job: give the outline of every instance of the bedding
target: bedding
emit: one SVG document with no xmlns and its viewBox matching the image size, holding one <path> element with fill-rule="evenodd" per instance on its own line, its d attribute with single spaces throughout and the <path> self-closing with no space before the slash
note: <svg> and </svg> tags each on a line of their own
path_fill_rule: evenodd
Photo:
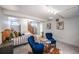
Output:
<svg viewBox="0 0 79 59">
<path fill-rule="evenodd" d="M 27 43 L 27 36 L 26 35 L 22 35 L 24 36 L 20 36 L 15 38 L 10 39 L 14 41 L 14 46 L 23 44 Z"/>
</svg>

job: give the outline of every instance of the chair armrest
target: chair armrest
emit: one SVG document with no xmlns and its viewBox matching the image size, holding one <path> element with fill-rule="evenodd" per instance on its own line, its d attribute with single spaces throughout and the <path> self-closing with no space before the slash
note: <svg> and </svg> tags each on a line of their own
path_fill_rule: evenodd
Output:
<svg viewBox="0 0 79 59">
<path fill-rule="evenodd" d="M 35 42 L 36 45 L 40 43 Z"/>
</svg>

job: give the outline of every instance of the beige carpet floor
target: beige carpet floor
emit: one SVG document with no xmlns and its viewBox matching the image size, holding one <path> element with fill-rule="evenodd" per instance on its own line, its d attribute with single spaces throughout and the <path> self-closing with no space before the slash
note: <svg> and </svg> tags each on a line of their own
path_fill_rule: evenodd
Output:
<svg viewBox="0 0 79 59">
<path fill-rule="evenodd" d="M 56 47 L 60 49 L 60 53 L 63 54 L 79 54 L 79 47 L 75 47 L 61 42 L 57 42 L 56 46 L 57 45 L 58 46 Z M 14 48 L 14 54 L 28 54 L 29 51 L 32 51 L 29 45 L 30 44 L 25 44 L 27 45 L 24 45 Z"/>
</svg>

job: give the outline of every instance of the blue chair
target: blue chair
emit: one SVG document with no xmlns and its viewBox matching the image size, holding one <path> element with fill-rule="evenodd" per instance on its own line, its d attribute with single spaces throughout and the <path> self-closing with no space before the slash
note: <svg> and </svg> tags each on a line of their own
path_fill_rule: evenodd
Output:
<svg viewBox="0 0 79 59">
<path fill-rule="evenodd" d="M 28 42 L 32 49 L 32 52 L 35 54 L 42 54 L 44 51 L 44 44 L 35 42 L 34 38 L 35 39 L 33 36 L 31 36 L 28 38 Z"/>
<path fill-rule="evenodd" d="M 53 34 L 51 33 L 46 33 L 46 38 L 51 41 L 51 44 L 55 44 L 56 46 L 56 41 L 53 37 Z"/>
</svg>

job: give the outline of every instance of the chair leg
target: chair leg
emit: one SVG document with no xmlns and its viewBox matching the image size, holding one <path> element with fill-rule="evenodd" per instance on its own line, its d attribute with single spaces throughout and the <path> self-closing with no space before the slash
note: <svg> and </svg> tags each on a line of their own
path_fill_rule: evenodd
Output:
<svg viewBox="0 0 79 59">
<path fill-rule="evenodd" d="M 28 52 L 28 54 L 34 54 L 32 52 Z"/>
<path fill-rule="evenodd" d="M 56 47 L 56 42 L 55 44 L 51 44 L 51 46 Z"/>
<path fill-rule="evenodd" d="M 55 46 L 56 48 L 56 43 Z"/>
</svg>

